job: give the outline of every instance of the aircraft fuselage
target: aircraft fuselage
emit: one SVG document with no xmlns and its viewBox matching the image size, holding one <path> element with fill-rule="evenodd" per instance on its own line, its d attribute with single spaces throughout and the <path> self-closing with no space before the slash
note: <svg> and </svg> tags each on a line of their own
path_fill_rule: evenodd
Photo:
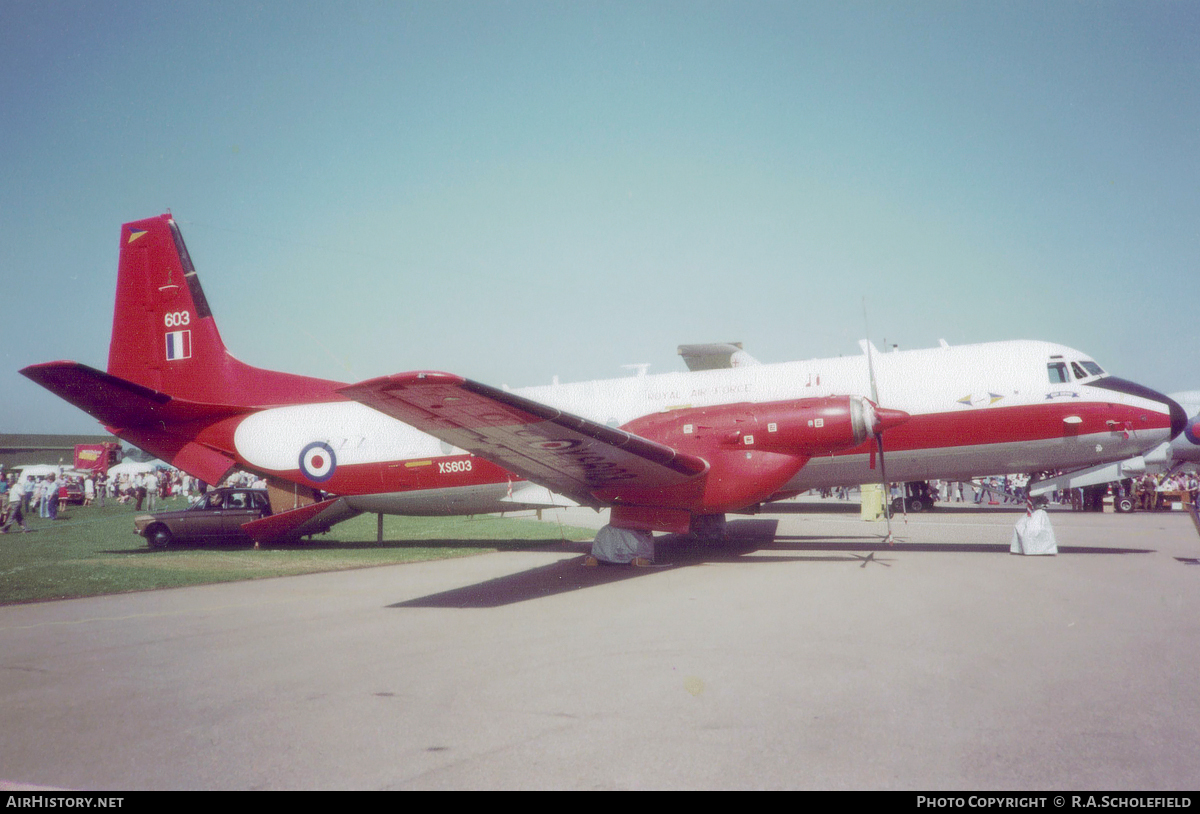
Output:
<svg viewBox="0 0 1200 814">
<path fill-rule="evenodd" d="M 884 443 L 889 480 L 963 479 L 982 475 L 1075 468 L 1133 455 L 1171 437 L 1171 418 L 1164 404 L 1140 394 L 1111 389 L 1114 379 L 1102 373 L 1074 377 L 1069 366 L 1088 360 L 1082 352 L 1044 341 L 1012 341 L 876 354 L 873 359 L 880 405 L 910 413 L 911 419 L 887 432 Z M 232 433 L 232 446 L 243 465 L 340 495 L 371 497 L 353 501 L 368 511 L 410 511 L 414 513 L 460 513 L 475 505 L 480 512 L 515 508 L 512 488 L 523 489 L 519 479 L 486 460 L 466 453 L 357 402 L 333 401 L 265 409 L 243 418 Z M 868 366 L 865 355 L 718 370 L 647 375 L 515 389 L 517 395 L 611 426 L 621 426 L 640 416 L 702 406 L 871 393 Z M 856 447 L 811 459 L 779 493 L 878 481 L 873 439 Z M 322 443 L 319 466 L 301 463 L 302 451 Z"/>
</svg>

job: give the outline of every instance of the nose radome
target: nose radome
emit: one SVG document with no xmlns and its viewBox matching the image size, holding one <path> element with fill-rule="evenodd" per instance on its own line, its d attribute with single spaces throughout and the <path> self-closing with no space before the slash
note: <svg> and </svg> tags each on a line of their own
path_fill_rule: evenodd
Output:
<svg viewBox="0 0 1200 814">
<path fill-rule="evenodd" d="M 1152 389 L 1128 380 L 1113 376 L 1107 376 L 1087 383 L 1090 386 L 1097 387 L 1159 402 L 1165 407 L 1170 421 L 1171 439 L 1175 438 L 1187 426 L 1187 416 L 1182 406 L 1168 396 Z"/>
<path fill-rule="evenodd" d="M 1169 408 L 1171 423 L 1171 439 L 1175 438 L 1188 426 L 1188 418 L 1186 413 L 1182 406 L 1172 399 L 1165 397 Z"/>
</svg>

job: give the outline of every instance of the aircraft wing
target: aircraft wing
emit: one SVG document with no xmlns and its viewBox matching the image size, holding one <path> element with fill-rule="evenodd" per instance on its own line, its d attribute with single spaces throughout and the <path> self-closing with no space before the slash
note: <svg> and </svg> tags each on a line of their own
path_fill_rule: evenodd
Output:
<svg viewBox="0 0 1200 814">
<path fill-rule="evenodd" d="M 423 371 L 378 378 L 338 389 L 343 394 L 451 444 L 492 461 L 525 478 L 591 507 L 606 505 L 592 493 L 604 487 L 667 488 L 687 482 L 708 470 L 707 461 L 633 434 L 566 413 L 543 404 L 451 374 Z"/>
</svg>

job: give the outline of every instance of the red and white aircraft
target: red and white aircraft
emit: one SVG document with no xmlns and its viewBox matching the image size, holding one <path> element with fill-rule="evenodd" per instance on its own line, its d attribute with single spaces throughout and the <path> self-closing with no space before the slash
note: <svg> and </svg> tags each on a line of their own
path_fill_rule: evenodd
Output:
<svg viewBox="0 0 1200 814">
<path fill-rule="evenodd" d="M 864 356 L 760 365 L 741 353 L 727 354 L 720 368 L 509 390 L 438 372 L 411 372 L 350 384 L 255 368 L 233 358 L 225 349 L 177 224 L 165 215 L 122 226 L 116 303 L 107 372 L 64 360 L 26 367 L 21 373 L 89 413 L 119 437 L 210 483 L 219 482 L 235 467 L 263 474 L 270 480 L 274 514 L 245 526 L 256 540 L 313 533 L 360 512 L 408 514 L 475 514 L 572 503 L 611 509 L 610 525 L 621 530 L 686 532 L 721 526 L 722 516 L 817 487 L 877 482 L 876 452 L 886 438 L 887 476 L 894 482 L 1074 468 L 1135 456 L 1179 434 L 1187 419 L 1181 407 L 1159 393 L 1109 375 L 1081 352 L 1047 342 L 1015 341 L 880 354 L 864 342 Z"/>
</svg>

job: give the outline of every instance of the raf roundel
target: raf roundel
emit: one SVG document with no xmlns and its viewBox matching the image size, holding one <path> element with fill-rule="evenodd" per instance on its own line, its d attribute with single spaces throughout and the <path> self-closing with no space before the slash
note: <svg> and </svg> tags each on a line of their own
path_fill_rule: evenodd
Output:
<svg viewBox="0 0 1200 814">
<path fill-rule="evenodd" d="M 313 442 L 304 447 L 299 456 L 299 464 L 302 474 L 310 480 L 317 482 L 324 482 L 332 476 L 336 468 L 336 460 L 333 450 L 326 442 Z"/>
<path fill-rule="evenodd" d="M 531 446 L 544 451 L 557 452 L 565 451 L 575 449 L 581 445 L 581 441 L 568 439 L 566 440 L 545 440 L 533 442 Z"/>
</svg>

